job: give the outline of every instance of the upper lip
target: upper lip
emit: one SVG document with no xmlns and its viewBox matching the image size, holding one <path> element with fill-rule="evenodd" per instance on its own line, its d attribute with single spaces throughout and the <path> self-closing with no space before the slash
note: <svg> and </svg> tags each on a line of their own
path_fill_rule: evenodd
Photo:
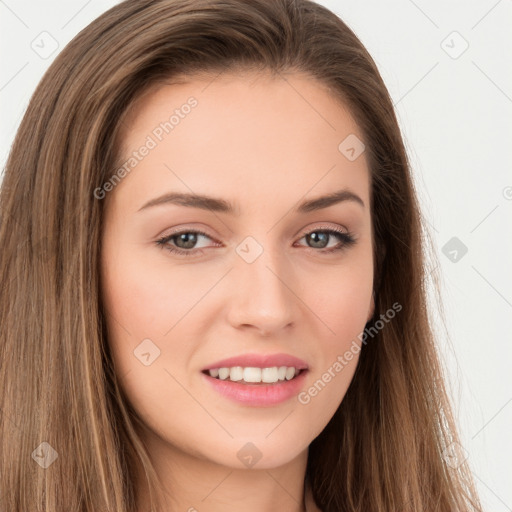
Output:
<svg viewBox="0 0 512 512">
<path fill-rule="evenodd" d="M 294 367 L 298 369 L 308 369 L 307 363 L 301 359 L 286 353 L 268 354 L 245 354 L 217 361 L 203 368 L 202 371 L 213 369 L 226 367 L 229 368 L 238 366 L 243 367 L 248 367 L 265 368 L 286 366 L 289 367 Z"/>
</svg>

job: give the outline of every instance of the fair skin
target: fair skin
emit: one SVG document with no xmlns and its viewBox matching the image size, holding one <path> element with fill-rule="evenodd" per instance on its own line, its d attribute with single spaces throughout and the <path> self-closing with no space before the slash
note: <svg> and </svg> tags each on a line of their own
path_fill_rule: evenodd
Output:
<svg viewBox="0 0 512 512">
<path fill-rule="evenodd" d="M 257 406 L 236 402 L 206 384 L 201 369 L 221 359 L 244 354 L 290 354 L 308 362 L 302 391 L 307 390 L 348 350 L 373 314 L 373 271 L 369 176 L 365 153 L 351 162 L 337 148 L 350 133 L 364 139 L 352 116 L 318 82 L 297 73 L 272 77 L 259 73 L 225 73 L 217 77 L 195 77 L 184 83 L 159 86 L 143 96 L 123 121 L 122 149 L 127 159 L 170 114 L 194 96 L 198 103 L 107 195 L 102 253 L 102 284 L 110 344 L 120 384 L 144 424 L 140 433 L 167 493 L 166 511 L 233 512 L 303 511 L 304 481 L 309 443 L 322 431 L 339 406 L 352 379 L 358 359 L 358 353 L 305 405 L 294 396 L 275 405 Z M 167 203 L 142 209 L 143 204 L 168 192 L 203 194 L 231 202 L 238 211 L 231 213 Z M 297 204 L 346 188 L 363 201 L 347 200 L 307 212 L 293 211 Z M 197 235 L 197 243 L 186 245 L 176 237 L 165 246 L 197 253 L 187 257 L 170 253 L 155 242 L 163 236 L 200 229 L 209 236 Z M 307 235 L 323 228 L 352 234 L 356 242 L 330 254 L 324 251 L 343 244 L 343 240 L 331 234 L 319 240 Z M 250 264 L 235 250 L 250 235 L 264 251 Z M 146 353 L 159 349 L 160 355 L 148 366 L 133 354 L 143 340 L 150 340 Z M 250 468 L 236 455 L 249 442 L 262 457 Z M 144 485 L 140 482 L 140 512 L 150 510 Z M 308 510 L 317 510 L 310 501 Z"/>
</svg>

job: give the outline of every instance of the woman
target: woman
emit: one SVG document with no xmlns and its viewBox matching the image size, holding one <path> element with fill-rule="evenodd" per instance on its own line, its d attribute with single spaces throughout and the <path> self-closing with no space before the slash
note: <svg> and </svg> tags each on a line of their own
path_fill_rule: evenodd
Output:
<svg viewBox="0 0 512 512">
<path fill-rule="evenodd" d="M 465 461 L 446 463 L 458 440 L 436 353 L 426 302 L 423 227 L 406 155 L 391 101 L 373 60 L 350 29 L 330 11 L 310 1 L 274 0 L 128 0 L 115 6 L 84 29 L 58 56 L 37 88 L 16 136 L 1 188 L 1 428 L 1 496 L 4 510 L 158 511 L 198 510 L 377 511 L 459 511 L 481 510 Z"/>
</svg>

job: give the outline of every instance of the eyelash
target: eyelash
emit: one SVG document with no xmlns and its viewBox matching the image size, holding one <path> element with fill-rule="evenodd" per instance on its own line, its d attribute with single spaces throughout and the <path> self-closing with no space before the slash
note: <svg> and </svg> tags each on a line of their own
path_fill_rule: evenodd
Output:
<svg viewBox="0 0 512 512">
<path fill-rule="evenodd" d="M 312 247 L 305 247 L 316 252 L 326 253 L 330 254 L 336 252 L 349 248 L 356 243 L 356 240 L 351 233 L 331 228 L 327 229 L 317 228 L 302 235 L 301 239 L 313 233 L 322 233 L 337 236 L 341 241 L 341 245 L 336 246 L 329 249 L 322 249 L 316 250 Z M 203 249 L 192 249 L 187 251 L 168 245 L 168 242 L 174 238 L 182 234 L 188 234 L 192 233 L 204 236 L 211 239 L 211 237 L 206 233 L 200 230 L 184 230 L 161 238 L 156 241 L 157 246 L 168 251 L 173 254 L 189 257 L 202 254 Z"/>
</svg>

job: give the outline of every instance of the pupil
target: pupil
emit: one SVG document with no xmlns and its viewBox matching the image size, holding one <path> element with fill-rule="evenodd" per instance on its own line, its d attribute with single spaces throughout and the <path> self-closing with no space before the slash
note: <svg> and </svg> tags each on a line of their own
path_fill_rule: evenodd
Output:
<svg viewBox="0 0 512 512">
<path fill-rule="evenodd" d="M 313 232 L 306 236 L 310 239 L 308 240 L 313 242 L 313 244 L 317 244 L 319 243 L 321 245 L 314 245 L 314 247 L 318 247 L 322 248 L 326 246 L 327 244 L 327 240 L 329 235 L 327 233 L 317 232 Z"/>
<path fill-rule="evenodd" d="M 183 233 L 178 236 L 177 242 L 184 242 L 185 246 L 180 245 L 180 243 L 177 243 L 178 246 L 182 248 L 189 248 L 187 249 L 193 248 L 197 240 L 197 237 L 195 233 Z"/>
</svg>

